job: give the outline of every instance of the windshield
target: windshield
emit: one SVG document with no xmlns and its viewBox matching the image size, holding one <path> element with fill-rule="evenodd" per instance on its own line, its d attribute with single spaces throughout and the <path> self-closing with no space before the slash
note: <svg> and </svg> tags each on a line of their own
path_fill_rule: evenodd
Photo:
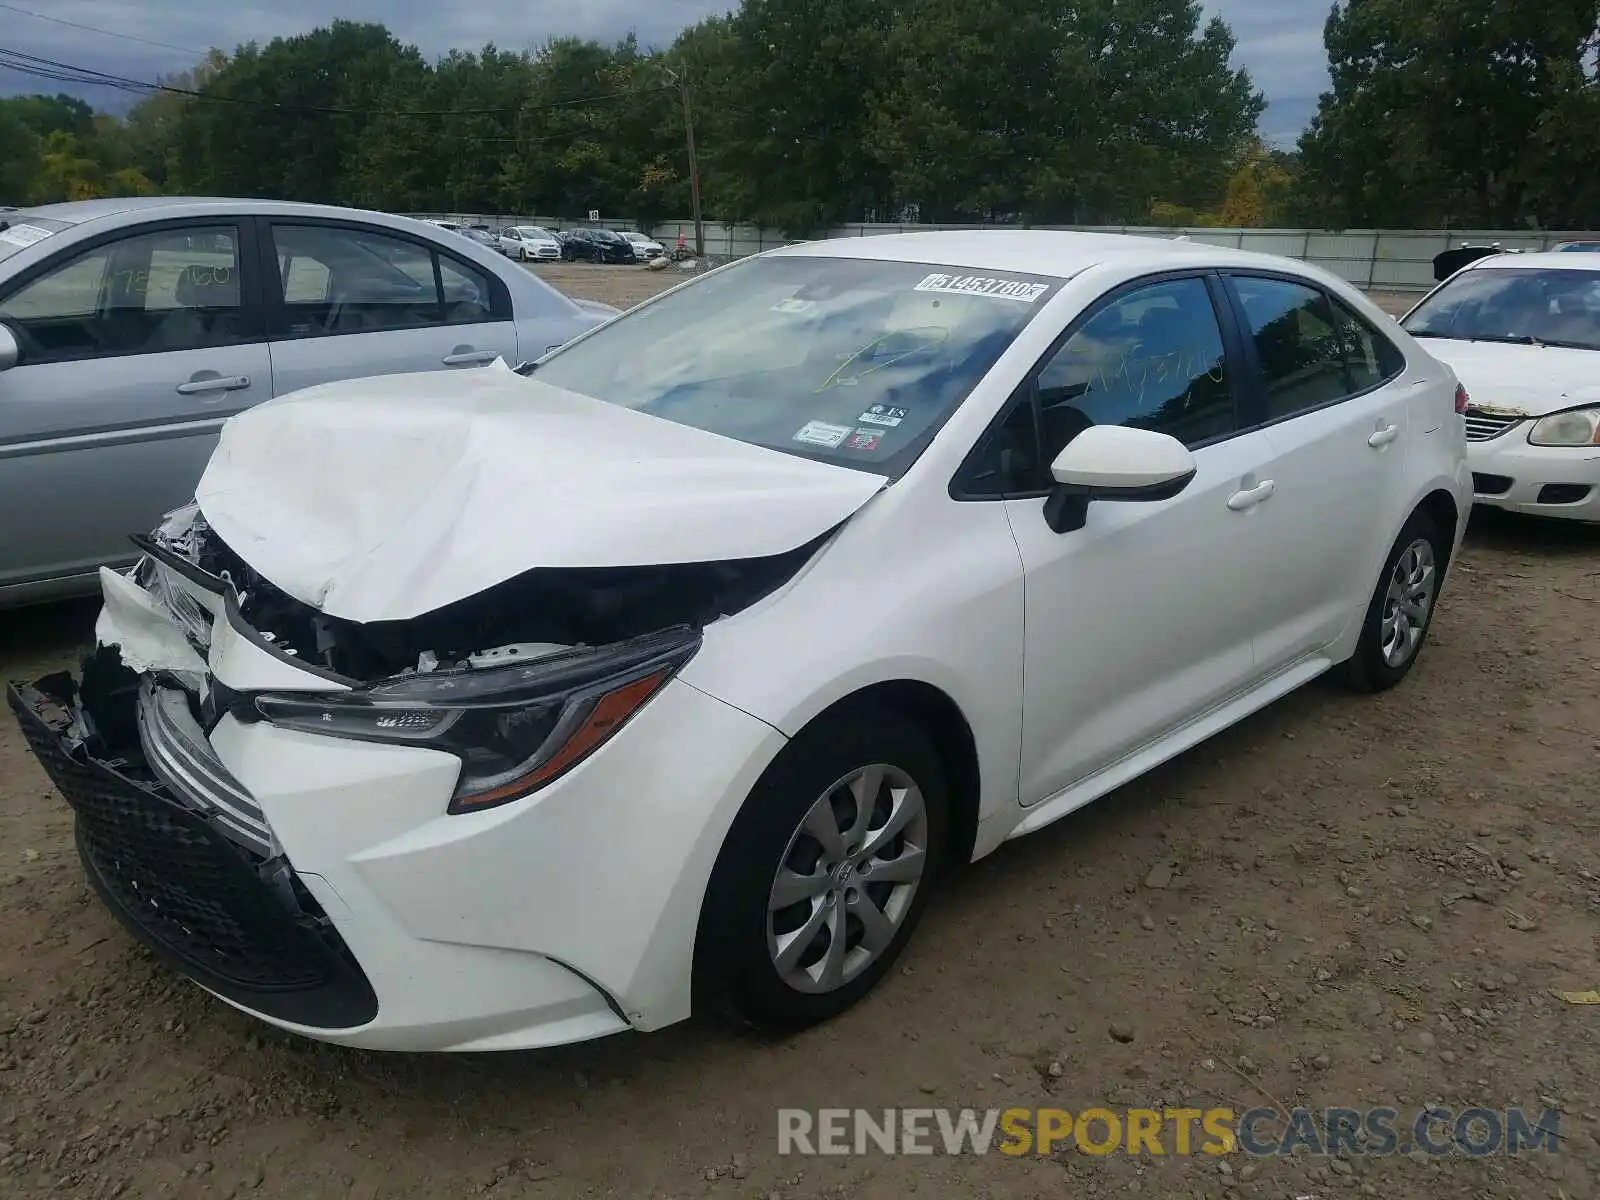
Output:
<svg viewBox="0 0 1600 1200">
<path fill-rule="evenodd" d="M 0 214 L 0 261 L 5 259 L 25 248 L 71 226 L 67 223 L 22 212 L 16 213 Z"/>
<path fill-rule="evenodd" d="M 1600 350 L 1600 272 L 1573 269 L 1495 268 L 1466 270 L 1430 296 L 1405 320 L 1404 326 L 1412 336 L 1549 345 Z"/>
<path fill-rule="evenodd" d="M 650 302 L 563 349 L 537 366 L 537 378 L 566 389 L 756 445 L 891 476 L 903 473 L 1050 296 L 1058 281 L 1038 276 L 906 263 L 806 256 L 748 259 Z"/>
</svg>

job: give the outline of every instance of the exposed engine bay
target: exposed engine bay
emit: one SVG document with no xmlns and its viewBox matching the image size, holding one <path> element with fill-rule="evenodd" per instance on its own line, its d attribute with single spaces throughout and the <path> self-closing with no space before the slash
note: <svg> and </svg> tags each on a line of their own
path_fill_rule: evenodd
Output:
<svg viewBox="0 0 1600 1200">
<path fill-rule="evenodd" d="M 360 623 L 331 617 L 292 597 L 254 570 L 215 534 L 195 505 L 175 512 L 141 546 L 161 550 L 233 585 L 243 619 L 266 641 L 285 654 L 353 681 L 368 682 L 435 670 L 499 666 L 578 647 L 608 645 L 673 627 L 699 628 L 749 607 L 792 578 L 830 534 L 785 553 L 764 558 L 657 566 L 533 569 L 480 593 L 409 620 Z M 202 610 L 168 591 L 163 597 L 175 616 L 195 635 Z M 156 582 L 153 564 L 135 581 L 147 587 Z"/>
</svg>

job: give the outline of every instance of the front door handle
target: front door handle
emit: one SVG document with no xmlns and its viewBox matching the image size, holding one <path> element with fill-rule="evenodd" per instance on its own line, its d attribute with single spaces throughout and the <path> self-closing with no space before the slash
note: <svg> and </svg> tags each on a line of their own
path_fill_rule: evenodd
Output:
<svg viewBox="0 0 1600 1200">
<path fill-rule="evenodd" d="M 1368 446 L 1377 449 L 1387 446 L 1398 438 L 1401 429 L 1395 424 L 1388 424 L 1376 430 L 1368 439 Z"/>
<path fill-rule="evenodd" d="M 217 376 L 209 378 L 196 379 L 177 385 L 176 392 L 182 395 L 190 395 L 216 391 L 227 391 L 247 389 L 251 386 L 251 379 L 246 375 L 227 377 Z"/>
<path fill-rule="evenodd" d="M 492 351 L 477 351 L 466 349 L 460 349 L 447 355 L 441 360 L 444 365 L 454 366 L 461 365 L 479 365 L 489 363 L 499 357 L 499 353 Z"/>
<path fill-rule="evenodd" d="M 1252 488 L 1239 491 L 1230 496 L 1226 506 L 1233 512 L 1242 512 L 1252 509 L 1270 498 L 1275 493 L 1275 481 L 1265 480 Z"/>
</svg>

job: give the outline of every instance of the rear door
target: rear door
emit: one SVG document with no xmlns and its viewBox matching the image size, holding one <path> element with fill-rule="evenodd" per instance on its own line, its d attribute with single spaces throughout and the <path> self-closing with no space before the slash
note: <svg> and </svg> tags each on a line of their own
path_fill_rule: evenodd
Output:
<svg viewBox="0 0 1600 1200">
<path fill-rule="evenodd" d="M 519 361 L 510 294 L 499 277 L 427 239 L 355 223 L 274 218 L 263 242 L 263 274 L 267 281 L 274 395 L 323 383 L 393 373 L 473 368 L 503 357 L 511 365 Z"/>
<path fill-rule="evenodd" d="M 1301 278 L 1232 273 L 1228 281 L 1244 337 L 1257 410 L 1274 451 L 1272 501 L 1263 508 L 1268 568 L 1252 590 L 1251 604 L 1259 608 L 1258 658 L 1262 671 L 1274 671 L 1327 649 L 1363 613 L 1376 581 L 1374 557 L 1382 555 L 1403 520 L 1410 497 L 1406 464 L 1411 441 L 1419 431 L 1411 429 L 1408 412 L 1419 385 L 1405 379 L 1405 357 L 1379 332 L 1328 292 Z"/>
<path fill-rule="evenodd" d="M 102 565 L 134 557 L 127 534 L 147 532 L 166 512 L 190 499 L 226 417 L 270 396 L 271 373 L 248 220 L 226 219 L 144 223 L 71 247 L 6 284 L 0 292 L 0 317 L 23 347 L 18 365 L 0 373 L 0 589 L 83 575 Z"/>
</svg>

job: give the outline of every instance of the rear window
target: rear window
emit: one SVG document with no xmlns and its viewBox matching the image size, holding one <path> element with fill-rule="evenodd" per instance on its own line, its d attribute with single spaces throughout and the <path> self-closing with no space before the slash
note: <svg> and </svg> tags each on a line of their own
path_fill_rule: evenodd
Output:
<svg viewBox="0 0 1600 1200">
<path fill-rule="evenodd" d="M 38 242 L 70 227 L 69 223 L 23 213 L 13 214 L 0 214 L 0 261 L 5 259 Z"/>
<path fill-rule="evenodd" d="M 596 398 L 771 449 L 890 476 L 901 474 L 1055 291 L 1059 280 L 1018 272 L 816 256 L 782 256 L 746 260 L 649 303 L 554 354 L 538 367 L 536 379 Z"/>
</svg>

